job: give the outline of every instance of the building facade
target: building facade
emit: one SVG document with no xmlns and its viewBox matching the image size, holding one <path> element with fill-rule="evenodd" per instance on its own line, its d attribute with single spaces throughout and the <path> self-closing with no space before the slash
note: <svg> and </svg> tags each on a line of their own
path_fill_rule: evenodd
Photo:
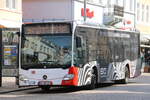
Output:
<svg viewBox="0 0 150 100">
<path fill-rule="evenodd" d="M 147 72 L 147 67 L 149 67 L 150 65 L 150 0 L 137 0 L 136 7 L 136 28 L 140 31 L 141 35 L 141 50 L 144 56 L 145 65 L 142 67 L 146 66 L 145 67 L 144 71 Z"/>
<path fill-rule="evenodd" d="M 135 29 L 135 2 L 137 1 L 133 0 L 107 0 L 107 2 L 105 10 L 104 23 L 108 23 L 113 25 L 111 26 L 115 26 L 117 28 L 133 30 Z"/>
<path fill-rule="evenodd" d="M 135 1 L 137 0 L 61 0 L 37 0 L 23 0 L 23 21 L 26 22 L 34 21 L 36 22 L 52 20 L 52 21 L 57 20 L 62 20 L 79 21 L 81 22 L 85 20 L 84 17 L 84 10 L 85 4 L 84 6 L 85 1 L 86 1 L 86 22 L 91 23 L 93 23 L 110 25 L 110 23 L 114 22 L 115 22 L 115 24 L 112 25 L 118 28 L 124 28 L 135 29 Z M 118 15 L 116 17 L 116 11 Z M 117 22 L 114 21 L 119 21 Z"/>
<path fill-rule="evenodd" d="M 42 21 L 61 21 L 65 20 L 72 21 L 81 21 L 81 23 L 84 19 L 84 0 L 43 0 L 45 1 L 41 0 L 23 0 L 23 20 L 24 22 L 37 21 L 35 22 Z M 87 14 L 87 16 L 86 21 L 92 23 L 97 23 L 102 24 L 103 20 L 103 9 L 104 7 L 102 2 L 100 1 L 102 0 L 87 0 L 86 10 Z"/>
<path fill-rule="evenodd" d="M 136 12 L 137 14 L 136 19 L 137 23 L 137 27 L 136 25 L 137 29 L 138 29 L 143 33 L 149 33 L 150 35 L 150 28 L 149 30 L 150 26 L 150 0 L 137 0 L 137 5 L 136 3 L 137 8 Z"/>
<path fill-rule="evenodd" d="M 22 22 L 22 0 L 0 0 L 0 33 L 2 37 L 0 40 L 1 44 L 2 44 L 1 46 L 2 50 L 1 51 L 2 59 L 0 59 L 2 63 L 2 76 L 17 76 L 18 62 L 18 44 L 19 46 L 18 34 L 16 34 L 21 26 Z"/>
<path fill-rule="evenodd" d="M 142 36 L 143 38 L 144 41 L 144 37 L 143 36 L 146 35 L 147 35 L 148 38 L 150 34 L 150 0 L 137 0 L 136 7 L 137 8 L 136 11 L 136 28 L 140 31 Z"/>
<path fill-rule="evenodd" d="M 21 26 L 22 22 L 22 0 L 0 0 L 0 23 L 1 27 L 14 28 L 19 28 Z"/>
</svg>

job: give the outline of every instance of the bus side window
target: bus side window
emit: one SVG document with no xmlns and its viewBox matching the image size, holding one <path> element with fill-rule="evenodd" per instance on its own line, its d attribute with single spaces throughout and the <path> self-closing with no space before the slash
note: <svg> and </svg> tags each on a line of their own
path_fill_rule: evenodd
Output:
<svg viewBox="0 0 150 100">
<path fill-rule="evenodd" d="M 78 37 L 77 35 L 76 40 L 76 46 L 77 48 L 81 48 L 82 46 L 82 44 L 81 37 Z"/>
<path fill-rule="evenodd" d="M 82 38 L 80 36 L 76 36 L 76 42 L 77 54 L 78 59 L 81 59 L 79 60 L 83 59 L 84 55 L 84 52 L 82 42 Z"/>
</svg>

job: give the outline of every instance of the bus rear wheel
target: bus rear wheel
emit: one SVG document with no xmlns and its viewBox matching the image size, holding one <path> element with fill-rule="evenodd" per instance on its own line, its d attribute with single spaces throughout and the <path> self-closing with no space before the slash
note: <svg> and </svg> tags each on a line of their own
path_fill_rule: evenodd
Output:
<svg viewBox="0 0 150 100">
<path fill-rule="evenodd" d="M 129 81 L 129 70 L 126 66 L 125 68 L 125 77 L 122 81 L 123 84 L 127 84 Z"/>
<path fill-rule="evenodd" d="M 129 71 L 128 67 L 125 67 L 125 78 L 121 80 L 116 80 L 115 83 L 123 84 L 127 84 L 129 81 Z"/>
</svg>

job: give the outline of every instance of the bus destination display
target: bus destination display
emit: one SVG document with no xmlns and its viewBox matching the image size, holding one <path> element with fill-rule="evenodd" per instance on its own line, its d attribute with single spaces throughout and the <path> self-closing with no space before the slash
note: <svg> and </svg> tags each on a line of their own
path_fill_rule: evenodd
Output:
<svg viewBox="0 0 150 100">
<path fill-rule="evenodd" d="M 59 24 L 57 23 L 52 24 L 48 23 L 46 24 L 38 24 L 26 25 L 24 26 L 24 30 L 25 34 L 52 34 L 59 33 L 57 34 L 62 33 L 70 33 L 71 32 L 70 28 L 70 24 L 62 23 L 64 24 L 60 23 Z"/>
</svg>

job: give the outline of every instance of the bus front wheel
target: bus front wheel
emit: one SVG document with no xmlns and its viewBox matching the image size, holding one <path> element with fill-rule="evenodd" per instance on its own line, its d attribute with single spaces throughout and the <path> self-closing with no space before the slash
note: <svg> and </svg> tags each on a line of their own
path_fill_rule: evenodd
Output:
<svg viewBox="0 0 150 100">
<path fill-rule="evenodd" d="M 97 77 L 95 73 L 92 73 L 91 79 L 91 83 L 88 87 L 88 89 L 90 89 L 91 90 L 96 88 L 97 82 Z"/>
</svg>

